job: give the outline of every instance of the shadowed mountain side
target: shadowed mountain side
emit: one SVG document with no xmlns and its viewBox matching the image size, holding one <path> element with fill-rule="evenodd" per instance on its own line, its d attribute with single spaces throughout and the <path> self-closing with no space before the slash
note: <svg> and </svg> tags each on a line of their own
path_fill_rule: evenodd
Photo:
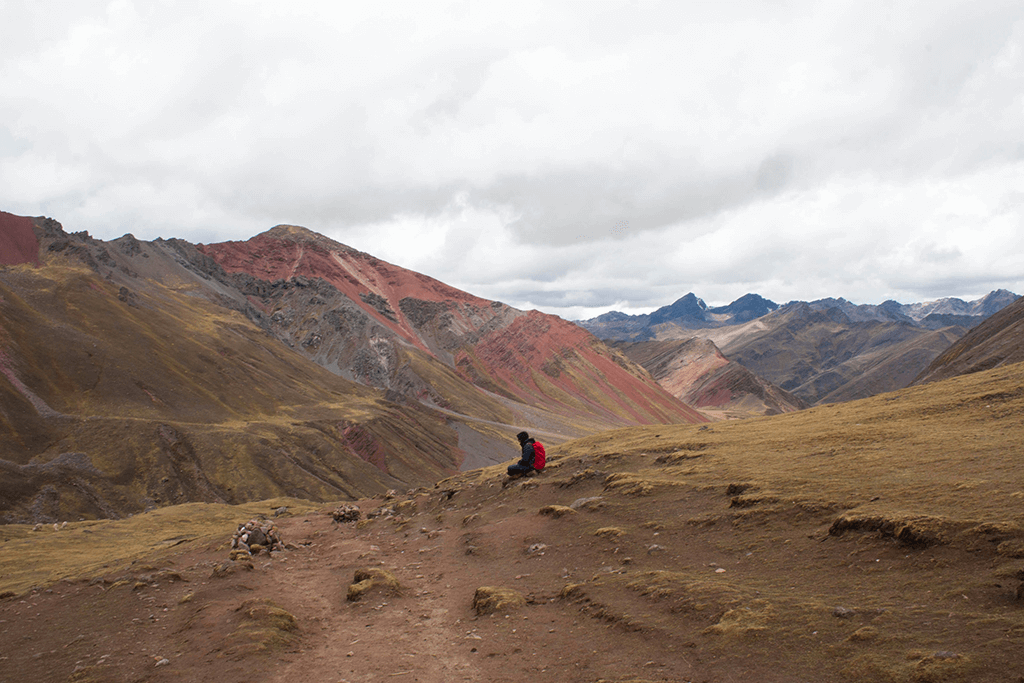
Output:
<svg viewBox="0 0 1024 683">
<path fill-rule="evenodd" d="M 875 349 L 867 348 L 850 359 L 819 375 L 810 383 L 814 393 L 821 395 L 817 403 L 834 403 L 860 399 L 895 390 L 909 386 L 921 367 L 959 338 L 963 331 L 962 327 L 947 327 L 914 335 L 902 342 L 887 344 Z"/>
<path fill-rule="evenodd" d="M 914 384 L 926 383 L 1024 361 L 1024 297 L 1004 308 L 967 333 L 935 359 L 930 365 L 915 378 Z"/>
<path fill-rule="evenodd" d="M 765 381 L 737 363 L 728 360 L 711 341 L 703 339 L 689 339 L 652 342 L 620 342 L 613 345 L 632 360 L 643 366 L 668 391 L 690 405 L 708 412 L 712 410 L 726 418 L 737 418 L 790 412 L 807 407 L 802 400 Z"/>
<path fill-rule="evenodd" d="M 448 426 L 449 417 L 415 406 L 399 406 L 382 400 L 371 390 L 346 380 L 288 350 L 236 312 L 150 282 L 137 293 L 104 280 L 83 267 L 53 265 L 37 268 L 26 266 L 0 268 L 0 458 L 4 474 L 0 488 L 0 513 L 5 518 L 39 521 L 82 516 L 116 516 L 155 505 L 189 501 L 241 501 L 285 494 L 318 500 L 348 497 L 432 482 L 459 467 L 458 434 Z"/>
</svg>

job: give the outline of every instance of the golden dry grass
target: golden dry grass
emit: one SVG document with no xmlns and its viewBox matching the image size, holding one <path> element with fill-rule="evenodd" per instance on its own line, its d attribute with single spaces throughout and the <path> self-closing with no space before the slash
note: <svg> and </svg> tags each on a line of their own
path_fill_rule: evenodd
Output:
<svg viewBox="0 0 1024 683">
<path fill-rule="evenodd" d="M 736 486 L 739 493 L 746 491 L 759 499 L 857 510 L 861 514 L 939 519 L 954 524 L 998 523 L 1024 527 L 1024 469 L 1020 465 L 1020 439 L 1024 432 L 1024 365 L 1020 364 L 849 403 L 824 406 L 792 414 L 705 426 L 682 425 L 620 429 L 567 443 L 558 449 L 558 457 L 585 457 L 597 462 L 642 455 L 628 471 L 607 483 L 644 492 L 643 483 L 652 486 L 684 482 L 694 486 Z"/>
<path fill-rule="evenodd" d="M 227 544 L 238 524 L 259 515 L 272 516 L 277 508 L 287 507 L 290 514 L 303 514 L 320 506 L 305 500 L 279 498 L 235 506 L 215 504 L 193 503 L 158 509 L 123 520 L 96 520 L 70 523 L 58 532 L 50 525 L 43 525 L 37 532 L 29 525 L 0 525 L 0 538 L 3 542 L 0 558 L 0 592 L 22 593 L 32 587 L 60 581 L 115 573 L 127 567 L 134 561 L 187 542 Z"/>
</svg>

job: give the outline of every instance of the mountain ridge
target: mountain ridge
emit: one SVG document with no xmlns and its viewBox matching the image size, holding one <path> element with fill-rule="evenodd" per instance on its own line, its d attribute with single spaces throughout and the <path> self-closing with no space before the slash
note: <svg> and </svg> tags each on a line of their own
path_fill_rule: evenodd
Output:
<svg viewBox="0 0 1024 683">
<path fill-rule="evenodd" d="M 727 307 L 711 309 L 692 293 L 649 315 L 633 316 L 614 312 L 578 323 L 609 341 L 643 343 L 696 338 L 713 341 L 728 359 L 739 363 L 761 379 L 811 405 L 856 399 L 907 386 L 936 358 L 968 330 L 1019 298 L 1013 293 L 1001 288 L 969 303 L 952 297 L 918 304 L 903 304 L 890 300 L 878 305 L 856 305 L 843 298 L 826 298 L 808 302 L 794 301 L 779 306 L 756 295 L 746 295 Z M 730 308 L 730 315 L 713 319 L 709 311 L 719 311 Z M 748 312 L 744 317 L 733 314 L 738 307 Z"/>
<path fill-rule="evenodd" d="M 642 329 L 666 323 L 674 323 L 682 329 L 698 329 L 745 323 L 780 309 L 796 306 L 806 305 L 812 310 L 840 310 L 854 321 L 880 320 L 896 322 L 909 319 L 918 323 L 925 323 L 930 316 L 948 320 L 954 317 L 959 323 L 965 318 L 974 318 L 975 323 L 991 315 L 1017 299 L 1019 295 L 1005 289 L 998 289 L 971 301 L 950 297 L 929 301 L 903 304 L 891 299 L 878 304 L 855 304 L 842 297 L 828 297 L 811 301 L 795 300 L 780 305 L 754 293 L 745 294 L 729 304 L 716 307 L 708 307 L 702 299 L 690 292 L 669 305 L 661 307 L 651 313 L 634 315 L 612 310 L 593 318 L 574 321 L 602 338 L 628 341 Z M 699 322 L 711 323 L 706 326 L 692 326 Z M 713 317 L 704 314 L 716 314 L 722 317 Z M 618 323 L 622 329 L 609 323 Z"/>
<path fill-rule="evenodd" d="M 432 483 L 465 467 L 487 465 L 516 458 L 515 433 L 525 428 L 543 435 L 549 444 L 614 426 L 707 421 L 706 417 L 665 391 L 642 369 L 577 326 L 544 313 L 522 311 L 466 293 L 295 226 L 278 226 L 245 242 L 198 246 L 177 238 L 140 241 L 130 234 L 108 242 L 65 230 L 56 220 L 4 217 L 0 230 L 24 238 L 0 271 L 0 501 L 0 521 L 46 521 L 82 517 L 114 517 L 185 501 L 234 503 L 282 495 L 319 500 L 359 496 Z"/>
</svg>

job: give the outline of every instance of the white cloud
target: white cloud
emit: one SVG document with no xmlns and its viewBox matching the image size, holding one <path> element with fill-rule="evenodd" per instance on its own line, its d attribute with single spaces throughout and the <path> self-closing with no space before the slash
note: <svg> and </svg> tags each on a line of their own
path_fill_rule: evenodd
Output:
<svg viewBox="0 0 1024 683">
<path fill-rule="evenodd" d="M 77 3 L 43 12 L 35 2 L 2 2 L 0 59 L 0 209 L 33 215 L 44 213 L 105 239 L 130 230 L 142 238 L 178 236 L 202 242 L 246 238 L 279 223 L 300 224 L 479 295 L 575 316 L 611 309 L 638 311 L 663 305 L 692 290 L 711 303 L 725 303 L 751 290 L 780 301 L 835 295 L 866 302 L 980 294 L 994 287 L 1024 289 L 1020 252 L 1024 203 L 1019 189 L 1024 152 L 1024 10 L 1017 2 L 681 3 L 319 3 L 122 1 Z"/>
</svg>

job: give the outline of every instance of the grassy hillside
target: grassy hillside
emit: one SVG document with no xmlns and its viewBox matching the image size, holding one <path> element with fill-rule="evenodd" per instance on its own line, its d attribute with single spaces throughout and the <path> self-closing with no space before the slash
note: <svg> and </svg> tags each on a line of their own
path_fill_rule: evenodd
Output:
<svg viewBox="0 0 1024 683">
<path fill-rule="evenodd" d="M 53 521 L 138 512 L 150 506 L 190 501 L 234 502 L 288 495 L 320 500 L 361 495 L 434 481 L 459 469 L 458 433 L 447 425 L 448 418 L 420 407 L 387 403 L 379 393 L 348 381 L 290 351 L 238 313 L 150 282 L 140 293 L 112 284 L 81 267 L 50 265 L 43 268 L 20 266 L 3 270 L 0 285 L 0 512 L 10 519 Z"/>
</svg>

